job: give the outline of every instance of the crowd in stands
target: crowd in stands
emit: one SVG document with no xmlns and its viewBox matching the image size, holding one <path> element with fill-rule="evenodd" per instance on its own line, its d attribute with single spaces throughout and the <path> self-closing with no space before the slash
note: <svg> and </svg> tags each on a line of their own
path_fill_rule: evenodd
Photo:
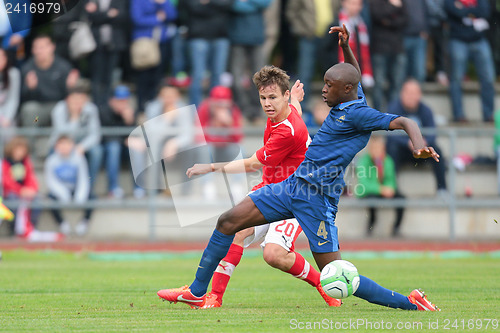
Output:
<svg viewBox="0 0 500 333">
<path fill-rule="evenodd" d="M 358 180 L 358 191 L 355 191 L 356 196 L 360 198 L 380 198 L 391 199 L 393 198 L 404 199 L 404 196 L 398 191 L 396 167 L 393 159 L 387 154 L 385 138 L 381 136 L 373 135 L 368 144 L 367 152 L 360 157 L 356 166 L 356 173 Z M 377 220 L 377 207 L 372 206 L 368 208 L 368 214 L 367 235 L 371 237 Z M 395 219 L 392 229 L 392 236 L 399 236 L 401 224 L 404 214 L 404 207 L 397 207 Z"/>
<path fill-rule="evenodd" d="M 500 113 L 494 111 L 494 84 L 500 70 L 500 1 L 490 0 L 82 0 L 68 12 L 48 24 L 36 25 L 31 15 L 18 15 L 9 22 L 5 8 L 0 0 L 0 139 L 5 150 L 2 167 L 3 196 L 33 200 L 40 197 L 29 157 L 36 135 L 24 139 L 16 136 L 16 128 L 53 128 L 48 142 L 45 175 L 49 198 L 63 202 L 79 202 L 96 197 L 95 182 L 103 164 L 107 181 L 107 196 L 122 199 L 124 193 L 118 177 L 123 157 L 129 151 L 134 173 L 134 196 L 141 199 L 149 188 L 144 172 L 152 163 L 147 147 L 155 147 L 154 154 L 168 160 L 198 143 L 194 128 L 201 126 L 205 131 L 205 141 L 222 161 L 237 154 L 230 150 L 242 140 L 241 128 L 246 124 L 262 124 L 263 117 L 257 91 L 249 78 L 265 64 L 275 64 L 304 83 L 305 97 L 303 103 L 305 122 L 312 128 L 319 126 L 327 111 L 316 103 L 312 86 L 329 66 L 343 60 L 335 37 L 328 34 L 329 26 L 345 24 L 351 34 L 350 43 L 362 69 L 362 84 L 376 109 L 413 118 L 422 127 L 436 127 L 431 110 L 421 100 L 423 82 L 434 81 L 448 88 L 451 103 L 450 122 L 468 123 L 462 103 L 462 84 L 467 78 L 479 80 L 483 120 L 500 126 Z M 70 40 L 76 29 L 75 21 L 88 24 L 96 46 L 85 57 L 75 57 Z M 411 157 L 407 142 L 399 142 L 400 137 L 390 137 L 383 155 L 391 159 L 394 170 Z M 128 127 L 142 125 L 154 140 L 147 145 L 144 136 L 102 135 L 102 127 Z M 438 191 L 446 190 L 444 161 L 433 166 Z M 380 185 L 376 188 L 390 187 L 391 191 L 373 192 L 368 195 L 399 197 L 396 185 Z M 85 234 L 92 213 L 88 209 L 75 232 Z M 58 210 L 52 213 L 64 233 L 70 233 L 70 227 Z M 195 104 L 198 114 L 178 113 L 178 108 Z M 230 135 L 211 134 L 209 128 L 229 129 Z M 137 54 L 146 48 L 152 59 L 139 59 Z M 500 143 L 497 135 L 495 143 L 500 175 Z M 11 179 L 9 172 L 15 168 L 24 179 Z M 433 136 L 426 136 L 426 141 L 440 153 Z M 206 196 L 211 197 L 214 187 L 207 181 Z M 197 157 L 185 157 L 183 167 L 187 167 Z M 36 212 L 32 212 L 32 223 L 36 224 Z"/>
</svg>

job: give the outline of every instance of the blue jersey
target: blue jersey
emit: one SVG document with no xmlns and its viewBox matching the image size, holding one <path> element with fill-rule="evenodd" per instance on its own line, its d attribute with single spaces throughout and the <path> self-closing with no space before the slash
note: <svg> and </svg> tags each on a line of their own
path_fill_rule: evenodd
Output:
<svg viewBox="0 0 500 333">
<path fill-rule="evenodd" d="M 309 183 L 319 187 L 326 196 L 338 198 L 342 192 L 344 185 L 344 171 L 357 153 L 365 147 L 373 130 L 388 130 L 390 122 L 400 116 L 380 112 L 368 106 L 360 83 L 358 89 L 358 99 L 343 103 L 333 107 L 309 146 L 304 160 L 295 172 L 296 177 L 301 178 Z"/>
</svg>

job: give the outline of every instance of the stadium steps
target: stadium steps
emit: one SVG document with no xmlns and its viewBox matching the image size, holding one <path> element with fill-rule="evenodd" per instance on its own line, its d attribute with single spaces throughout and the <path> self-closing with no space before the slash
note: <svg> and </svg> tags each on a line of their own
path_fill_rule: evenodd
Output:
<svg viewBox="0 0 500 333">
<path fill-rule="evenodd" d="M 214 229 L 216 222 L 216 218 L 221 212 L 213 207 L 204 206 L 202 202 L 192 202 L 199 205 L 198 209 L 193 211 L 193 217 L 198 223 L 188 226 L 180 227 L 178 217 L 173 209 L 157 208 L 152 221 L 147 208 L 115 208 L 99 209 L 95 211 L 88 235 L 83 238 L 89 240 L 120 240 L 143 241 L 147 240 L 166 241 L 207 241 Z M 450 236 L 449 211 L 444 207 L 419 207 L 407 207 L 401 229 L 402 237 L 410 239 L 423 240 L 448 240 Z M 500 240 L 500 231 L 498 227 L 498 208 L 458 208 L 456 217 L 455 234 L 455 240 Z M 367 219 L 367 210 L 356 205 L 360 202 L 355 199 L 341 199 L 340 209 L 336 219 L 341 239 L 352 240 L 365 238 Z M 394 218 L 394 210 L 390 208 L 380 208 L 376 225 L 373 234 L 374 238 L 389 238 Z M 46 230 L 55 230 L 55 225 L 48 213 L 43 212 L 39 229 Z M 65 213 L 69 223 L 76 223 L 82 214 L 75 211 L 69 211 Z M 220 204 L 213 205 L 222 208 Z"/>
<path fill-rule="evenodd" d="M 151 216 L 147 199 L 135 200 L 130 194 L 132 189 L 130 175 L 127 171 L 122 171 L 120 177 L 128 196 L 123 200 L 109 199 L 105 197 L 105 174 L 100 173 L 97 190 L 100 196 L 97 203 L 101 206 L 94 211 L 89 234 L 83 239 L 90 240 L 127 240 L 140 241 L 149 240 L 172 241 L 206 241 L 212 232 L 218 215 L 231 206 L 228 201 L 220 198 L 211 202 L 206 200 L 201 196 L 200 189 L 195 189 L 191 197 L 184 198 L 178 204 L 192 215 L 186 218 L 191 223 L 197 220 L 195 224 L 182 227 L 170 197 L 162 195 L 158 196 L 158 204 L 152 204 L 155 212 Z M 417 170 L 405 170 L 399 177 L 401 191 L 410 199 L 415 199 L 408 202 L 401 232 L 404 237 L 421 240 L 447 240 L 450 234 L 450 216 L 448 203 L 436 194 L 433 174 L 430 169 L 424 168 Z M 497 207 L 500 207 L 500 199 L 496 193 L 496 176 L 493 171 L 485 172 L 478 170 L 468 176 L 457 174 L 456 193 L 458 198 L 455 231 L 456 239 L 500 240 L 500 230 L 494 220 L 500 220 Z M 364 239 L 367 220 L 366 202 L 352 197 L 342 196 L 337 219 L 341 239 Z M 379 209 L 378 219 L 373 238 L 388 238 L 394 218 L 394 209 L 389 207 Z M 57 230 L 49 211 L 43 211 L 41 218 L 40 230 Z M 81 210 L 68 209 L 63 212 L 70 223 L 77 223 L 82 216 Z M 473 198 L 465 198 L 462 186 L 467 180 L 473 183 Z M 474 207 L 470 205 L 484 202 L 494 202 L 499 201 L 497 206 Z M 5 235 L 5 224 L 0 229 L 0 235 Z M 219 193 L 224 194 L 224 187 L 219 185 Z"/>
<path fill-rule="evenodd" d="M 451 101 L 449 97 L 448 88 L 437 83 L 431 82 L 427 82 L 422 85 L 423 97 L 423 101 L 430 106 L 434 113 L 438 125 L 441 126 L 452 124 L 452 114 Z M 475 81 L 466 81 L 462 84 L 463 90 L 463 105 L 465 117 L 473 124 L 483 124 L 482 118 L 481 104 L 479 95 L 480 87 L 479 83 Z M 321 100 L 320 94 L 323 84 L 322 82 L 313 82 L 311 90 L 313 93 L 313 100 Z M 500 83 L 496 83 L 495 88 L 495 106 L 497 110 L 500 106 Z M 372 105 L 371 101 L 370 90 L 366 90 L 367 98 L 369 105 Z M 310 104 L 315 105 L 314 102 Z"/>
<path fill-rule="evenodd" d="M 212 215 L 212 220 L 181 228 L 176 214 L 168 197 L 162 197 L 163 202 L 170 208 L 160 207 L 156 209 L 154 219 L 150 216 L 145 198 L 141 201 L 143 207 L 132 207 L 137 201 L 132 198 L 132 175 L 125 167 L 120 174 L 120 183 L 127 195 L 125 203 L 107 198 L 106 188 L 107 183 L 104 171 L 99 174 L 96 189 L 101 205 L 110 205 L 110 207 L 95 209 L 90 230 L 85 240 L 134 240 L 141 241 L 151 239 L 170 241 L 207 241 L 215 225 L 215 217 L 222 211 L 215 208 L 221 206 L 220 202 L 208 203 L 202 199 L 200 192 L 190 203 L 193 208 L 194 220 L 201 221 Z M 449 219 L 449 210 L 444 202 L 438 207 L 432 206 L 441 199 L 436 194 L 435 180 L 431 168 L 427 166 L 415 168 L 411 165 L 404 165 L 398 177 L 400 190 L 407 198 L 422 201 L 428 200 L 431 207 L 413 206 L 407 208 L 402 228 L 402 235 L 409 238 L 422 239 L 448 239 L 450 232 Z M 489 165 L 483 166 L 474 164 L 466 168 L 465 172 L 456 172 L 455 194 L 462 203 L 479 202 L 484 198 L 488 200 L 500 199 L 497 192 L 497 178 L 495 166 Z M 457 209 L 456 239 L 500 239 L 500 230 L 493 220 L 499 220 L 498 209 L 465 207 Z M 342 198 L 337 219 L 342 239 L 362 239 L 365 235 L 366 211 L 360 202 L 352 198 Z M 393 209 L 381 208 L 378 221 L 373 237 L 388 238 L 394 217 Z M 474 138 L 460 139 L 458 145 L 462 152 L 478 153 L 477 147 L 491 147 L 491 143 L 483 138 Z M 245 138 L 243 149 L 246 156 L 261 147 L 262 142 L 259 136 Z M 50 214 L 43 212 L 41 218 L 40 229 L 55 230 L 55 225 Z M 46 193 L 45 185 L 43 181 L 43 161 L 38 161 L 36 167 L 42 193 Z M 82 217 L 79 211 L 68 210 L 65 214 L 70 223 L 75 223 Z M 254 185 L 260 174 L 251 174 L 248 178 L 248 188 Z M 465 186 L 471 187 L 473 196 L 469 200 L 465 196 Z M 355 186 L 356 182 L 348 172 L 347 184 Z M 5 234 L 5 224 L 0 229 L 0 235 Z M 200 188 L 194 191 L 201 192 Z"/>
<path fill-rule="evenodd" d="M 211 203 L 197 197 L 184 204 L 197 208 L 192 210 L 194 220 L 203 221 L 190 226 L 180 227 L 178 218 L 168 197 L 163 197 L 163 207 L 156 208 L 154 218 L 150 216 L 146 200 L 139 201 L 140 208 L 134 207 L 138 202 L 131 197 L 132 189 L 132 176 L 129 170 L 122 170 L 120 174 L 120 182 L 127 195 L 125 203 L 106 198 L 106 180 L 104 172 L 100 173 L 96 188 L 100 204 L 110 204 L 109 208 L 99 208 L 94 213 L 87 240 L 128 240 L 201 241 L 206 242 L 216 224 L 216 218 L 224 204 L 219 201 Z M 500 230 L 494 220 L 500 220 L 497 207 L 471 207 L 472 203 L 498 200 L 496 168 L 492 165 L 480 166 L 472 164 L 465 171 L 456 173 L 455 193 L 459 201 L 456 219 L 455 233 L 457 239 L 500 240 Z M 434 177 L 430 167 L 414 168 L 410 165 L 403 168 L 398 177 L 400 189 L 409 198 L 417 199 L 418 205 L 411 205 L 407 208 L 401 231 L 403 237 L 425 240 L 449 240 L 450 230 L 450 214 L 446 203 L 437 195 Z M 367 215 L 363 203 L 354 198 L 342 197 L 337 220 L 341 239 L 360 239 L 365 237 Z M 451 122 L 451 110 L 447 89 L 437 84 L 426 83 L 423 88 L 425 100 L 434 111 L 439 126 L 455 126 Z M 482 123 L 482 116 L 478 94 L 478 83 L 468 81 L 464 86 L 464 107 L 467 118 L 472 122 L 465 127 L 478 128 L 491 128 L 491 124 Z M 493 157 L 493 137 L 458 137 L 457 146 L 457 153 L 467 153 L 474 157 L 482 156 Z M 373 237 L 385 239 L 389 237 L 394 217 L 394 208 L 381 208 Z M 43 140 L 41 142 L 34 161 L 40 183 L 42 193 L 46 193 L 43 177 Z M 243 146 L 244 154 L 249 155 L 262 146 L 262 136 L 245 137 Z M 40 229 L 55 230 L 55 224 L 48 212 L 43 212 L 41 218 Z M 438 142 L 445 156 L 449 159 L 450 143 L 447 137 L 439 137 Z M 80 212 L 71 210 L 64 213 L 70 223 L 75 223 L 82 217 Z M 474 195 L 468 200 L 464 195 L 466 186 L 470 186 Z M 500 88 L 497 84 L 496 105 L 500 106 Z M 5 234 L 5 222 L 0 228 L 0 236 Z M 321 91 L 321 84 L 316 83 L 313 91 Z M 259 177 L 254 175 L 248 178 L 250 182 Z M 348 183 L 355 184 L 355 179 L 348 179 Z M 213 217 L 207 220 L 207 216 Z"/>
</svg>

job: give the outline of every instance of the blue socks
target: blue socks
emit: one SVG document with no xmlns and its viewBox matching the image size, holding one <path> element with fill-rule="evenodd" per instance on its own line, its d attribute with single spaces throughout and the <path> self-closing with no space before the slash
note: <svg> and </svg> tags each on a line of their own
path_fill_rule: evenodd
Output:
<svg viewBox="0 0 500 333">
<path fill-rule="evenodd" d="M 408 297 L 393 291 L 387 289 L 382 287 L 369 278 L 360 275 L 360 282 L 359 286 L 357 290 L 354 294 L 354 296 L 361 298 L 371 303 L 389 307 L 394 308 L 398 308 L 408 310 L 417 310 L 417 306 L 409 301 Z"/>
<path fill-rule="evenodd" d="M 226 235 L 216 230 L 215 229 L 206 248 L 204 251 L 197 270 L 195 279 L 190 288 L 193 295 L 200 297 L 206 294 L 208 286 L 213 274 L 219 263 L 226 255 L 234 239 L 234 235 Z M 367 301 L 376 304 L 393 308 L 398 308 L 408 310 L 417 310 L 417 306 L 409 301 L 408 297 L 382 287 L 367 277 L 360 275 L 360 283 L 358 288 L 354 295 Z"/>
<path fill-rule="evenodd" d="M 197 270 L 195 279 L 190 287 L 192 294 L 198 297 L 203 296 L 206 292 L 210 281 L 216 268 L 221 260 L 225 257 L 234 238 L 234 235 L 226 235 L 215 229 L 206 248 L 204 251 Z"/>
</svg>

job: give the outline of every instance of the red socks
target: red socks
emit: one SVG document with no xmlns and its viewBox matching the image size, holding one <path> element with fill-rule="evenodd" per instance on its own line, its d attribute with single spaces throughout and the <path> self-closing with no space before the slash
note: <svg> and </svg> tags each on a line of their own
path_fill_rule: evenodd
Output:
<svg viewBox="0 0 500 333">
<path fill-rule="evenodd" d="M 226 256 L 219 264 L 213 275 L 212 282 L 212 293 L 216 295 L 221 302 L 227 286 L 231 276 L 235 268 L 239 263 L 243 254 L 243 247 L 240 246 L 233 243 L 230 247 Z M 319 280 L 319 274 L 318 276 L 318 282 Z"/>
<path fill-rule="evenodd" d="M 287 273 L 292 275 L 297 278 L 304 280 L 315 288 L 320 282 L 320 273 L 313 268 L 299 253 L 295 252 L 296 257 L 295 261 L 293 265 Z"/>
<path fill-rule="evenodd" d="M 239 263 L 243 254 L 243 247 L 233 244 L 232 243 L 226 256 L 219 264 L 212 278 L 212 290 L 211 292 L 217 296 L 218 300 L 222 301 L 223 296 L 232 274 L 235 268 Z M 320 282 L 320 273 L 311 266 L 299 253 L 295 252 L 296 258 L 294 264 L 287 272 L 295 277 L 304 280 L 315 288 Z"/>
</svg>

